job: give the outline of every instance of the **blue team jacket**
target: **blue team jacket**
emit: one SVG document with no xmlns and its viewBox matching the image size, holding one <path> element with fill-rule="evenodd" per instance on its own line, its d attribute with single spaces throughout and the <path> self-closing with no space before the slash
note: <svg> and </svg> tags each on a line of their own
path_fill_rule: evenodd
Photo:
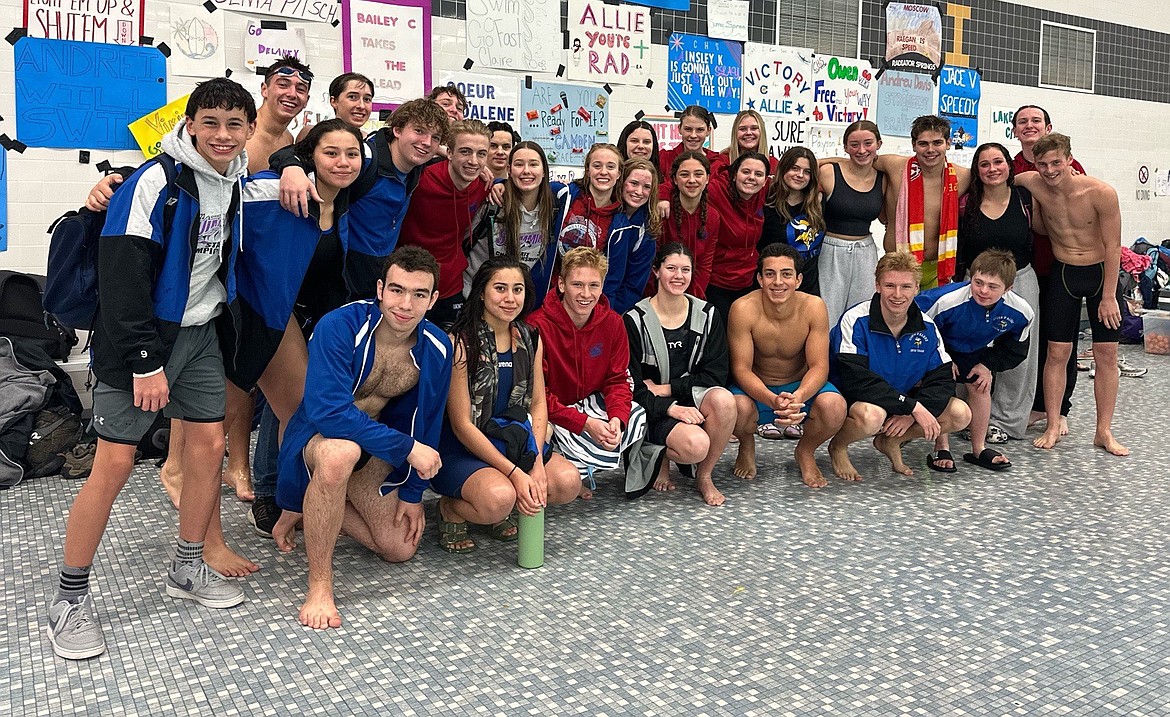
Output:
<svg viewBox="0 0 1170 717">
<path fill-rule="evenodd" d="M 949 353 L 953 355 L 970 355 L 974 363 L 982 363 L 993 372 L 1013 369 L 1027 357 L 1034 312 L 1020 296 L 1009 290 L 994 306 L 987 308 L 980 306 L 973 298 L 969 281 L 945 285 L 922 292 L 915 297 L 915 302 L 924 314 L 933 320 L 940 331 Z M 959 360 L 960 366 L 966 362 Z"/>
<path fill-rule="evenodd" d="M 419 324 L 411 354 L 419 373 L 419 383 L 405 394 L 389 401 L 376 421 L 355 406 L 354 395 L 370 375 L 375 361 L 375 331 L 383 316 L 374 301 L 355 301 L 325 315 L 319 322 L 308 344 L 309 360 L 303 401 L 288 424 L 280 451 L 276 501 L 282 509 L 302 512 L 302 501 L 309 477 L 301 453 L 314 434 L 353 441 L 368 453 L 387 462 L 393 468 L 380 487 L 382 496 L 397 490 L 400 500 L 418 504 L 428 484 L 406 461 L 415 441 L 437 448 L 450 383 L 452 347 L 447 335 L 425 319 Z"/>
</svg>

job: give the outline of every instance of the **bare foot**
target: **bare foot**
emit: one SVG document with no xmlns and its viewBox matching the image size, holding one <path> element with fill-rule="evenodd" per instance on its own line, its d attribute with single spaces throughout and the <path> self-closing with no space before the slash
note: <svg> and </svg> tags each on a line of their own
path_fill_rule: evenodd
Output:
<svg viewBox="0 0 1170 717">
<path fill-rule="evenodd" d="M 239 555 L 223 544 L 213 545 L 208 544 L 204 549 L 204 561 L 213 569 L 225 576 L 232 577 L 245 577 L 259 570 L 259 565 Z"/>
<path fill-rule="evenodd" d="M 1102 448 L 1111 454 L 1117 456 L 1129 456 L 1129 449 L 1118 442 L 1109 430 L 1102 431 L 1099 428 L 1095 435 L 1093 443 L 1096 446 Z"/>
<path fill-rule="evenodd" d="M 733 474 L 745 480 L 753 480 L 757 475 L 755 435 L 740 439 L 737 455 L 733 469 Z"/>
<path fill-rule="evenodd" d="M 326 584 L 316 585 L 311 584 L 304 603 L 299 613 L 298 618 L 301 624 L 315 629 L 341 628 L 342 620 L 340 614 L 336 608 L 331 585 Z"/>
<path fill-rule="evenodd" d="M 1066 436 L 1069 434 L 1069 430 L 1068 421 L 1067 417 L 1062 415 L 1059 422 L 1059 426 L 1060 436 Z"/>
<path fill-rule="evenodd" d="M 582 500 L 591 500 L 593 496 L 593 492 L 587 485 L 584 481 L 582 481 L 580 491 L 578 497 Z"/>
<path fill-rule="evenodd" d="M 1060 432 L 1058 425 L 1056 428 L 1051 427 L 1047 428 L 1044 433 L 1033 441 L 1033 446 L 1044 449 L 1051 449 L 1058 443 L 1064 434 Z"/>
<path fill-rule="evenodd" d="M 794 452 L 801 474 L 803 483 L 810 488 L 820 488 L 827 486 L 827 481 L 816 462 L 814 453 L 810 451 L 803 451 L 798 444 L 797 448 Z"/>
<path fill-rule="evenodd" d="M 896 473 L 907 476 L 913 475 L 913 471 L 904 463 L 901 444 L 887 436 L 880 434 L 874 438 L 873 444 L 875 448 L 889 458 L 892 470 Z"/>
<path fill-rule="evenodd" d="M 252 502 L 255 498 L 252 484 L 250 467 L 246 465 L 240 466 L 233 465 L 230 460 L 227 467 L 222 474 L 223 483 L 233 488 L 238 499 L 244 502 Z"/>
<path fill-rule="evenodd" d="M 303 514 L 284 510 L 272 530 L 273 538 L 278 549 L 284 553 L 290 552 L 296 548 L 296 527 Z"/>
<path fill-rule="evenodd" d="M 179 508 L 182 489 L 182 474 L 180 469 L 172 468 L 172 465 L 178 465 L 178 459 L 165 461 L 161 468 L 159 476 L 165 491 L 173 506 L 176 510 Z"/>
<path fill-rule="evenodd" d="M 831 441 L 829 444 L 828 449 L 834 473 L 840 478 L 850 481 L 862 481 L 863 477 L 858 472 L 852 463 L 847 451 L 847 447 L 838 447 Z"/>
<path fill-rule="evenodd" d="M 674 483 L 670 478 L 668 472 L 664 475 L 660 473 L 653 485 L 654 490 L 662 492 L 673 491 L 677 489 Z"/>
<path fill-rule="evenodd" d="M 724 504 L 725 500 L 725 496 L 714 486 L 712 478 L 709 476 L 696 478 L 696 489 L 700 494 L 706 504 L 712 506 L 719 506 Z"/>
<path fill-rule="evenodd" d="M 1046 420 L 1046 413 L 1041 411 L 1034 411 L 1030 411 L 1028 422 L 1028 428 Z"/>
</svg>

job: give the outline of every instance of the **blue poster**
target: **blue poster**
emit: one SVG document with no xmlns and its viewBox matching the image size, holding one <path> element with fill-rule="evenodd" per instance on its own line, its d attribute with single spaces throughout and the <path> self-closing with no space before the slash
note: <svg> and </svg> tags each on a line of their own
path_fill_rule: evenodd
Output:
<svg viewBox="0 0 1170 717">
<path fill-rule="evenodd" d="M 530 87 L 521 87 L 521 121 L 515 128 L 524 139 L 536 142 L 545 152 L 550 164 L 584 167 L 585 155 L 592 144 L 609 142 L 608 96 L 601 87 L 559 83 L 533 81 Z"/>
<path fill-rule="evenodd" d="M 0 251 L 6 251 L 8 238 L 7 197 L 7 152 L 2 148 L 0 148 Z"/>
<path fill-rule="evenodd" d="M 887 70 L 877 81 L 877 124 L 882 135 L 909 137 L 911 124 L 916 117 L 932 114 L 932 98 L 934 90 L 934 84 L 930 76 L 925 74 L 892 70 Z"/>
<path fill-rule="evenodd" d="M 166 58 L 157 48 L 43 39 L 24 37 L 17 42 L 14 51 L 17 139 L 32 147 L 99 149 L 108 150 L 137 149 L 138 145 L 128 129 L 128 124 L 166 104 Z"/>
<path fill-rule="evenodd" d="M 731 41 L 676 33 L 671 35 L 668 44 L 668 104 L 672 110 L 679 111 L 690 105 L 699 105 L 713 112 L 733 114 L 739 112 L 742 78 L 742 44 Z"/>
<path fill-rule="evenodd" d="M 973 69 L 946 65 L 942 67 L 939 79 L 939 98 L 938 103 L 939 115 L 951 122 L 951 145 L 954 149 L 975 148 L 978 144 L 978 110 L 981 91 L 981 82 L 979 73 Z"/>
<path fill-rule="evenodd" d="M 686 12 L 690 11 L 690 0 L 629 0 L 634 4 L 667 10 Z"/>
</svg>

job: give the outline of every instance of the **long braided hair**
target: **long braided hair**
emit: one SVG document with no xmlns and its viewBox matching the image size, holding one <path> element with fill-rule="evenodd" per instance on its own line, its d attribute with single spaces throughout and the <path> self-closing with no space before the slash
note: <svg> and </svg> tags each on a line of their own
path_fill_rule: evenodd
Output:
<svg viewBox="0 0 1170 717">
<path fill-rule="evenodd" d="M 693 160 L 701 163 L 710 180 L 711 167 L 710 162 L 702 151 L 689 150 L 681 153 L 674 160 L 671 167 L 671 179 L 673 186 L 671 193 L 671 220 L 675 223 L 676 234 L 681 237 L 682 233 L 682 220 L 683 210 L 681 204 L 681 198 L 677 174 L 681 165 L 684 161 Z M 700 195 L 699 206 L 699 229 L 697 238 L 704 241 L 708 238 L 706 232 L 708 205 L 708 185 Z"/>
</svg>

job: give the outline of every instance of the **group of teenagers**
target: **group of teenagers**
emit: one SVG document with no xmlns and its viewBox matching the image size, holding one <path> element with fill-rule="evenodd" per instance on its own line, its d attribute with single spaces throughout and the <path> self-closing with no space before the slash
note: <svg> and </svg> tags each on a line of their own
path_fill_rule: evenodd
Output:
<svg viewBox="0 0 1170 717">
<path fill-rule="evenodd" d="M 847 447 L 869 436 L 898 473 L 910 475 L 901 447 L 915 437 L 934 441 L 927 463 L 934 471 L 956 471 L 947 436 L 970 425 L 970 463 L 995 471 L 1011 467 L 1005 455 L 985 444 L 1022 436 L 1032 420 L 1048 420 L 1037 446 L 1051 448 L 1067 429 L 1066 377 L 1082 297 L 1088 299 L 1097 362 L 1116 361 L 1120 217 L 1113 189 L 1083 173 L 1042 109 L 1028 106 L 1015 113 L 1020 156 L 995 143 L 978 148 L 971 172 L 945 161 L 950 127 L 940 117 L 920 117 L 911 128 L 914 157 L 879 154 L 881 135 L 872 121 L 855 122 L 844 132 L 845 159 L 819 160 L 803 146 L 769 157 L 762 118 L 750 109 L 736 116 L 731 145 L 721 153 L 705 148 L 715 119 L 699 106 L 680 113 L 680 146 L 660 150 L 653 127 L 639 120 L 626 125 L 617 144 L 596 144 L 586 153 L 583 179 L 553 183 L 544 149 L 501 124 L 462 119 L 467 102 L 453 85 L 397 107 L 383 127 L 366 135 L 374 83 L 356 72 L 334 78 L 328 92 L 337 116 L 292 136 L 287 126 L 304 111 L 314 75 L 298 60 L 284 57 L 266 70 L 258 110 L 246 89 L 224 77 L 199 83 L 162 148 L 178 165 L 175 193 L 157 160 L 113 174 L 93 188 L 86 205 L 108 213 L 99 248 L 99 307 L 93 335 L 95 459 L 69 514 L 58 591 L 50 600 L 46 631 L 58 656 L 84 660 L 106 649 L 89 587 L 93 561 L 115 499 L 133 471 L 136 445 L 161 410 L 173 423 L 164 480 L 179 511 L 178 544 L 163 581 L 166 594 L 218 609 L 244 601 L 240 578 L 259 568 L 223 542 L 219 490 L 225 445 L 247 465 L 254 395 L 264 396 L 251 485 L 237 477 L 236 493 L 254 500 L 248 519 L 285 552 L 303 528 L 309 587 L 298 619 L 314 629 L 342 624 L 334 599 L 333 551 L 342 532 L 390 563 L 412 558 L 424 532 L 423 492 L 438 493 L 439 545 L 453 554 L 475 550 L 470 524 L 499 540 L 517 539 L 517 517 L 590 496 L 596 472 L 623 468 L 627 497 L 674 489 L 673 462 L 710 506 L 724 503 L 712 472 L 729 441 L 739 444 L 734 475 L 756 477 L 756 438 L 796 438 L 795 458 L 805 485 L 826 485 L 814 452 L 826 442 L 835 475 L 860 481 Z M 1104 370 L 1097 375 L 1097 446 L 1124 455 L 1110 428 L 1118 377 Z M 883 257 L 869 229 L 877 219 L 887 224 Z"/>
</svg>

